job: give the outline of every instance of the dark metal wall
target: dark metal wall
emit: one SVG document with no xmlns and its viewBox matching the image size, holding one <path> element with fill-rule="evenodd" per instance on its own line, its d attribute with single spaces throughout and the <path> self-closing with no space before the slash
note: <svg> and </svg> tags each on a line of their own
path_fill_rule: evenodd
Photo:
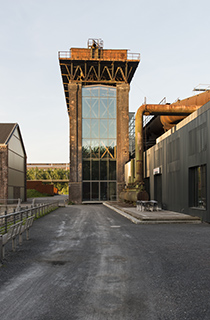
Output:
<svg viewBox="0 0 210 320">
<path fill-rule="evenodd" d="M 175 127 L 170 130 L 157 139 L 157 143 L 144 154 L 144 177 L 149 179 L 150 191 L 150 198 L 158 200 L 164 209 L 195 215 L 200 217 L 205 221 L 210 222 L 210 203 L 208 195 L 210 192 L 210 102 L 209 102 L 181 122 Z M 206 165 L 206 209 L 200 208 L 190 207 L 191 190 L 189 172 L 191 168 Z"/>
</svg>

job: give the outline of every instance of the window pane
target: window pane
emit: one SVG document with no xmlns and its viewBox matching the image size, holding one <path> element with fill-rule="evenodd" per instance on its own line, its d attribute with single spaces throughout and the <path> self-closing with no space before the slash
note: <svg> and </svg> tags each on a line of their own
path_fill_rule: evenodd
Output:
<svg viewBox="0 0 210 320">
<path fill-rule="evenodd" d="M 82 117 L 85 118 L 90 118 L 91 103 L 91 99 L 89 98 L 83 98 L 82 101 Z"/>
<path fill-rule="evenodd" d="M 100 120 L 100 138 L 108 138 L 108 121 L 106 120 Z"/>
<path fill-rule="evenodd" d="M 108 102 L 107 98 L 100 98 L 100 118 L 108 118 Z"/>
<path fill-rule="evenodd" d="M 107 182 L 101 182 L 100 185 L 100 200 L 105 201 L 107 200 Z"/>
<path fill-rule="evenodd" d="M 108 102 L 109 106 L 109 118 L 116 118 L 116 98 L 109 98 Z"/>
<path fill-rule="evenodd" d="M 92 161 L 92 179 L 90 180 L 99 180 L 99 161 Z"/>
<path fill-rule="evenodd" d="M 108 94 L 108 88 L 102 87 L 100 87 L 99 91 L 100 89 L 99 94 L 101 96 L 107 96 Z"/>
<path fill-rule="evenodd" d="M 86 87 L 87 88 L 83 87 L 82 90 L 82 95 L 85 96 L 89 96 L 90 98 L 91 94 L 91 89 L 89 86 L 88 88 Z"/>
<path fill-rule="evenodd" d="M 84 182 L 83 185 L 83 201 L 90 201 L 90 182 Z"/>
<path fill-rule="evenodd" d="M 116 120 L 108 120 L 109 122 L 109 138 L 116 138 Z"/>
<path fill-rule="evenodd" d="M 99 201 L 99 182 L 92 182 L 92 198 L 91 200 L 95 201 Z"/>
<path fill-rule="evenodd" d="M 109 161 L 109 180 L 116 180 L 116 161 Z"/>
<path fill-rule="evenodd" d="M 83 138 L 82 145 L 82 157 L 85 158 L 90 158 L 90 151 L 91 153 L 90 144 L 90 140 L 84 139 Z"/>
<path fill-rule="evenodd" d="M 99 99 L 97 98 L 92 98 L 91 103 L 91 117 L 94 118 L 98 118 L 99 116 Z"/>
<path fill-rule="evenodd" d="M 105 159 L 104 161 L 100 161 L 100 180 L 107 180 L 107 162 Z"/>
<path fill-rule="evenodd" d="M 109 157 L 112 158 L 116 158 L 117 154 L 117 151 L 116 140 L 114 139 L 110 140 L 108 140 L 109 150 Z"/>
<path fill-rule="evenodd" d="M 99 120 L 97 119 L 91 119 L 91 137 L 94 138 L 99 138 Z"/>
<path fill-rule="evenodd" d="M 108 95 L 111 96 L 116 96 L 116 89 L 114 88 L 109 88 L 108 91 Z"/>
<path fill-rule="evenodd" d="M 97 87 L 92 87 L 91 90 L 91 96 L 96 96 L 96 98 L 99 94 L 98 91 L 99 93 L 99 88 Z"/>
<path fill-rule="evenodd" d="M 114 182 L 109 182 L 109 200 L 116 200 L 116 183 Z"/>
<path fill-rule="evenodd" d="M 91 144 L 91 157 L 94 158 L 98 158 L 100 157 L 99 150 L 99 139 L 92 139 Z"/>
<path fill-rule="evenodd" d="M 101 139 L 100 146 L 100 157 L 102 158 L 106 158 L 108 154 L 107 155 L 108 149 L 108 140 L 104 139 L 102 141 Z"/>
<path fill-rule="evenodd" d="M 83 125 L 82 132 L 82 137 L 85 138 L 90 138 L 90 119 L 83 119 L 82 122 L 82 127 Z"/>
<path fill-rule="evenodd" d="M 202 165 L 204 166 L 194 167 L 189 169 L 189 191 L 190 189 L 189 196 L 189 202 L 191 207 L 199 207 L 205 209 L 206 209 L 206 165 Z"/>
<path fill-rule="evenodd" d="M 84 160 L 83 163 L 82 167 L 83 175 L 83 180 L 90 180 L 90 161 L 88 160 Z"/>
<path fill-rule="evenodd" d="M 200 166 L 202 167 L 198 167 L 198 207 L 205 208 L 206 208 L 206 167 L 204 166 Z"/>
</svg>

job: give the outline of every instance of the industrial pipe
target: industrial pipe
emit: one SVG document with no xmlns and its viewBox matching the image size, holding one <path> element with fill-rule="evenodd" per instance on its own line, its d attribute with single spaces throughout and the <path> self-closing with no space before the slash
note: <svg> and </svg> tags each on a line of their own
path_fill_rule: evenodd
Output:
<svg viewBox="0 0 210 320">
<path fill-rule="evenodd" d="M 178 101 L 172 104 L 172 105 L 176 106 L 180 105 L 189 106 L 197 105 L 195 106 L 202 106 L 209 101 L 210 101 L 210 91 L 208 90 L 204 92 L 203 93 L 192 96 L 182 100 L 178 100 Z M 160 118 L 160 120 L 163 125 L 164 130 L 166 131 L 170 129 L 179 122 L 185 118 L 185 116 L 181 116 L 175 115 L 177 116 L 170 115 L 166 115 L 168 116 L 161 115 Z"/>
<path fill-rule="evenodd" d="M 168 104 L 164 105 L 156 104 L 151 105 L 149 104 L 145 104 L 140 107 L 137 111 L 135 122 L 135 147 L 136 169 L 136 173 L 135 182 L 141 184 L 143 183 L 143 115 L 178 115 L 188 115 L 196 110 L 202 106 L 200 105 L 192 105 L 188 106 L 180 104 Z"/>
<path fill-rule="evenodd" d="M 150 104 L 152 105 L 146 104 L 141 106 L 137 111 L 135 122 L 135 146 L 136 168 L 136 173 L 135 184 L 143 184 L 143 115 L 169 115 L 172 117 L 168 117 L 167 121 L 169 124 L 169 118 L 171 119 L 171 123 L 176 119 L 172 119 L 174 115 L 179 116 L 185 116 L 190 114 L 198 109 L 205 104 L 210 101 L 210 90 L 203 93 L 178 101 L 172 104 L 167 104 L 163 105 L 157 104 Z M 164 119 L 160 120 L 163 124 Z M 166 130 L 168 128 L 165 126 Z"/>
<path fill-rule="evenodd" d="M 160 116 L 160 121 L 163 126 L 164 131 L 168 131 L 169 130 L 185 118 L 187 116 L 176 116 L 178 115 L 174 116 L 168 115 L 169 116 L 164 115 L 166 116 Z"/>
</svg>

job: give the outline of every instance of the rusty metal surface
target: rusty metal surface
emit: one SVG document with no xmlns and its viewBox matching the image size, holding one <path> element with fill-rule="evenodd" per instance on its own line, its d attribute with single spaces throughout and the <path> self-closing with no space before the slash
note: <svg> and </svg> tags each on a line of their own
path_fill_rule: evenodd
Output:
<svg viewBox="0 0 210 320">
<path fill-rule="evenodd" d="M 171 105 L 178 106 L 181 104 L 183 104 L 186 106 L 199 105 L 201 106 L 208 102 L 210 99 L 210 91 L 206 91 L 206 92 L 187 98 L 183 100 L 179 100 Z M 184 116 L 178 116 L 168 115 L 166 116 L 162 116 L 161 115 L 160 120 L 164 127 L 164 131 L 166 131 L 170 129 L 179 122 L 186 117 Z"/>
<path fill-rule="evenodd" d="M 163 126 L 164 130 L 164 131 L 168 131 L 170 129 L 175 125 L 185 118 L 185 116 L 172 116 L 168 115 L 170 116 L 160 116 L 160 120 Z"/>
<path fill-rule="evenodd" d="M 88 42 L 87 48 L 72 48 L 68 51 L 59 51 L 58 54 L 66 101 L 68 112 L 69 110 L 69 99 L 68 84 L 73 82 L 82 84 L 83 85 L 106 84 L 115 86 L 119 83 L 130 83 L 140 61 L 140 53 L 128 53 L 126 49 L 103 49 L 103 39 L 94 39 L 90 38 Z"/>
<path fill-rule="evenodd" d="M 136 69 L 138 65 L 138 62 L 127 62 L 129 61 L 122 62 L 106 61 L 105 63 L 86 61 L 83 64 L 80 60 L 78 65 L 74 60 L 70 64 L 66 63 L 66 64 L 61 63 L 60 65 L 65 95 L 66 99 L 67 108 L 69 111 L 69 91 L 68 87 L 69 83 L 80 83 L 83 85 L 91 85 L 102 84 L 115 86 L 122 83 L 130 83 L 132 79 Z"/>
<path fill-rule="evenodd" d="M 87 48 L 71 48 L 70 51 L 59 51 L 58 53 L 59 61 L 60 59 L 67 60 L 65 59 L 76 60 L 103 60 L 107 61 L 112 60 L 118 61 L 131 60 L 139 60 L 140 62 L 140 54 L 138 53 L 128 53 L 127 50 L 116 50 L 100 49 L 100 55 L 92 55 L 92 50 Z"/>
<path fill-rule="evenodd" d="M 170 115 L 170 117 L 165 118 L 166 122 L 174 121 L 174 119 L 177 121 L 177 116 L 184 116 L 188 115 L 198 109 L 203 105 L 209 101 L 210 101 L 210 90 L 201 94 L 182 100 L 175 102 L 177 103 L 163 105 L 155 104 L 147 105 L 149 104 L 142 105 L 138 110 L 136 115 L 135 128 L 135 145 L 136 167 L 136 183 L 143 183 L 143 114 L 150 115 Z M 170 118 L 175 115 L 175 118 Z"/>
<path fill-rule="evenodd" d="M 115 86 L 119 83 L 130 83 L 138 66 L 140 60 L 136 59 L 131 60 L 127 59 L 118 59 L 118 55 L 120 50 L 107 50 L 109 53 L 109 58 L 103 59 L 99 59 L 91 58 L 89 49 L 81 49 L 85 52 L 89 50 L 89 58 L 82 59 L 60 58 L 59 59 L 62 78 L 67 107 L 69 111 L 69 96 L 68 87 L 69 83 L 81 83 L 82 85 L 107 84 Z"/>
</svg>

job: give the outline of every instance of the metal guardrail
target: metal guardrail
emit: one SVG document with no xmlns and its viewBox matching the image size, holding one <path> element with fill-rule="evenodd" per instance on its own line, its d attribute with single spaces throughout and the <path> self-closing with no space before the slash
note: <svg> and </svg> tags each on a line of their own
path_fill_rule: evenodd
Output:
<svg viewBox="0 0 210 320">
<path fill-rule="evenodd" d="M 88 50 L 86 54 L 83 53 L 80 58 L 77 59 L 82 60 L 87 60 L 85 59 L 92 60 L 113 60 L 111 59 L 118 60 L 123 60 L 120 52 L 115 52 L 113 49 L 113 52 L 109 52 L 108 55 L 107 53 L 104 59 L 102 53 L 100 58 L 91 58 L 90 52 Z M 58 54 L 58 58 L 61 59 L 71 59 L 71 51 L 59 51 Z M 127 60 L 140 60 L 140 53 L 127 53 Z"/>
<path fill-rule="evenodd" d="M 17 203 L 17 205 L 21 203 L 21 199 L 19 197 L 18 199 L 16 198 L 14 199 L 0 199 L 0 206 L 2 204 L 6 205 L 9 204 L 13 204 Z"/>
<path fill-rule="evenodd" d="M 21 200 L 20 198 L 18 199 L 0 199 L 0 215 L 2 215 L 6 210 L 8 215 L 9 212 L 10 213 L 17 211 L 18 211 L 21 205 Z"/>
<path fill-rule="evenodd" d="M 20 221 L 24 221 L 31 216 L 35 216 L 35 218 L 38 218 L 45 215 L 46 213 L 59 207 L 59 201 L 53 201 L 55 202 L 50 202 L 46 204 L 40 204 L 32 205 L 29 209 L 28 207 L 22 208 L 18 211 L 11 213 L 7 214 L 7 211 L 5 211 L 4 215 L 0 215 L 0 235 L 2 235 L 8 232 L 10 226 Z"/>
<path fill-rule="evenodd" d="M 130 60 L 140 60 L 140 53 L 127 53 L 127 59 Z"/>
</svg>

